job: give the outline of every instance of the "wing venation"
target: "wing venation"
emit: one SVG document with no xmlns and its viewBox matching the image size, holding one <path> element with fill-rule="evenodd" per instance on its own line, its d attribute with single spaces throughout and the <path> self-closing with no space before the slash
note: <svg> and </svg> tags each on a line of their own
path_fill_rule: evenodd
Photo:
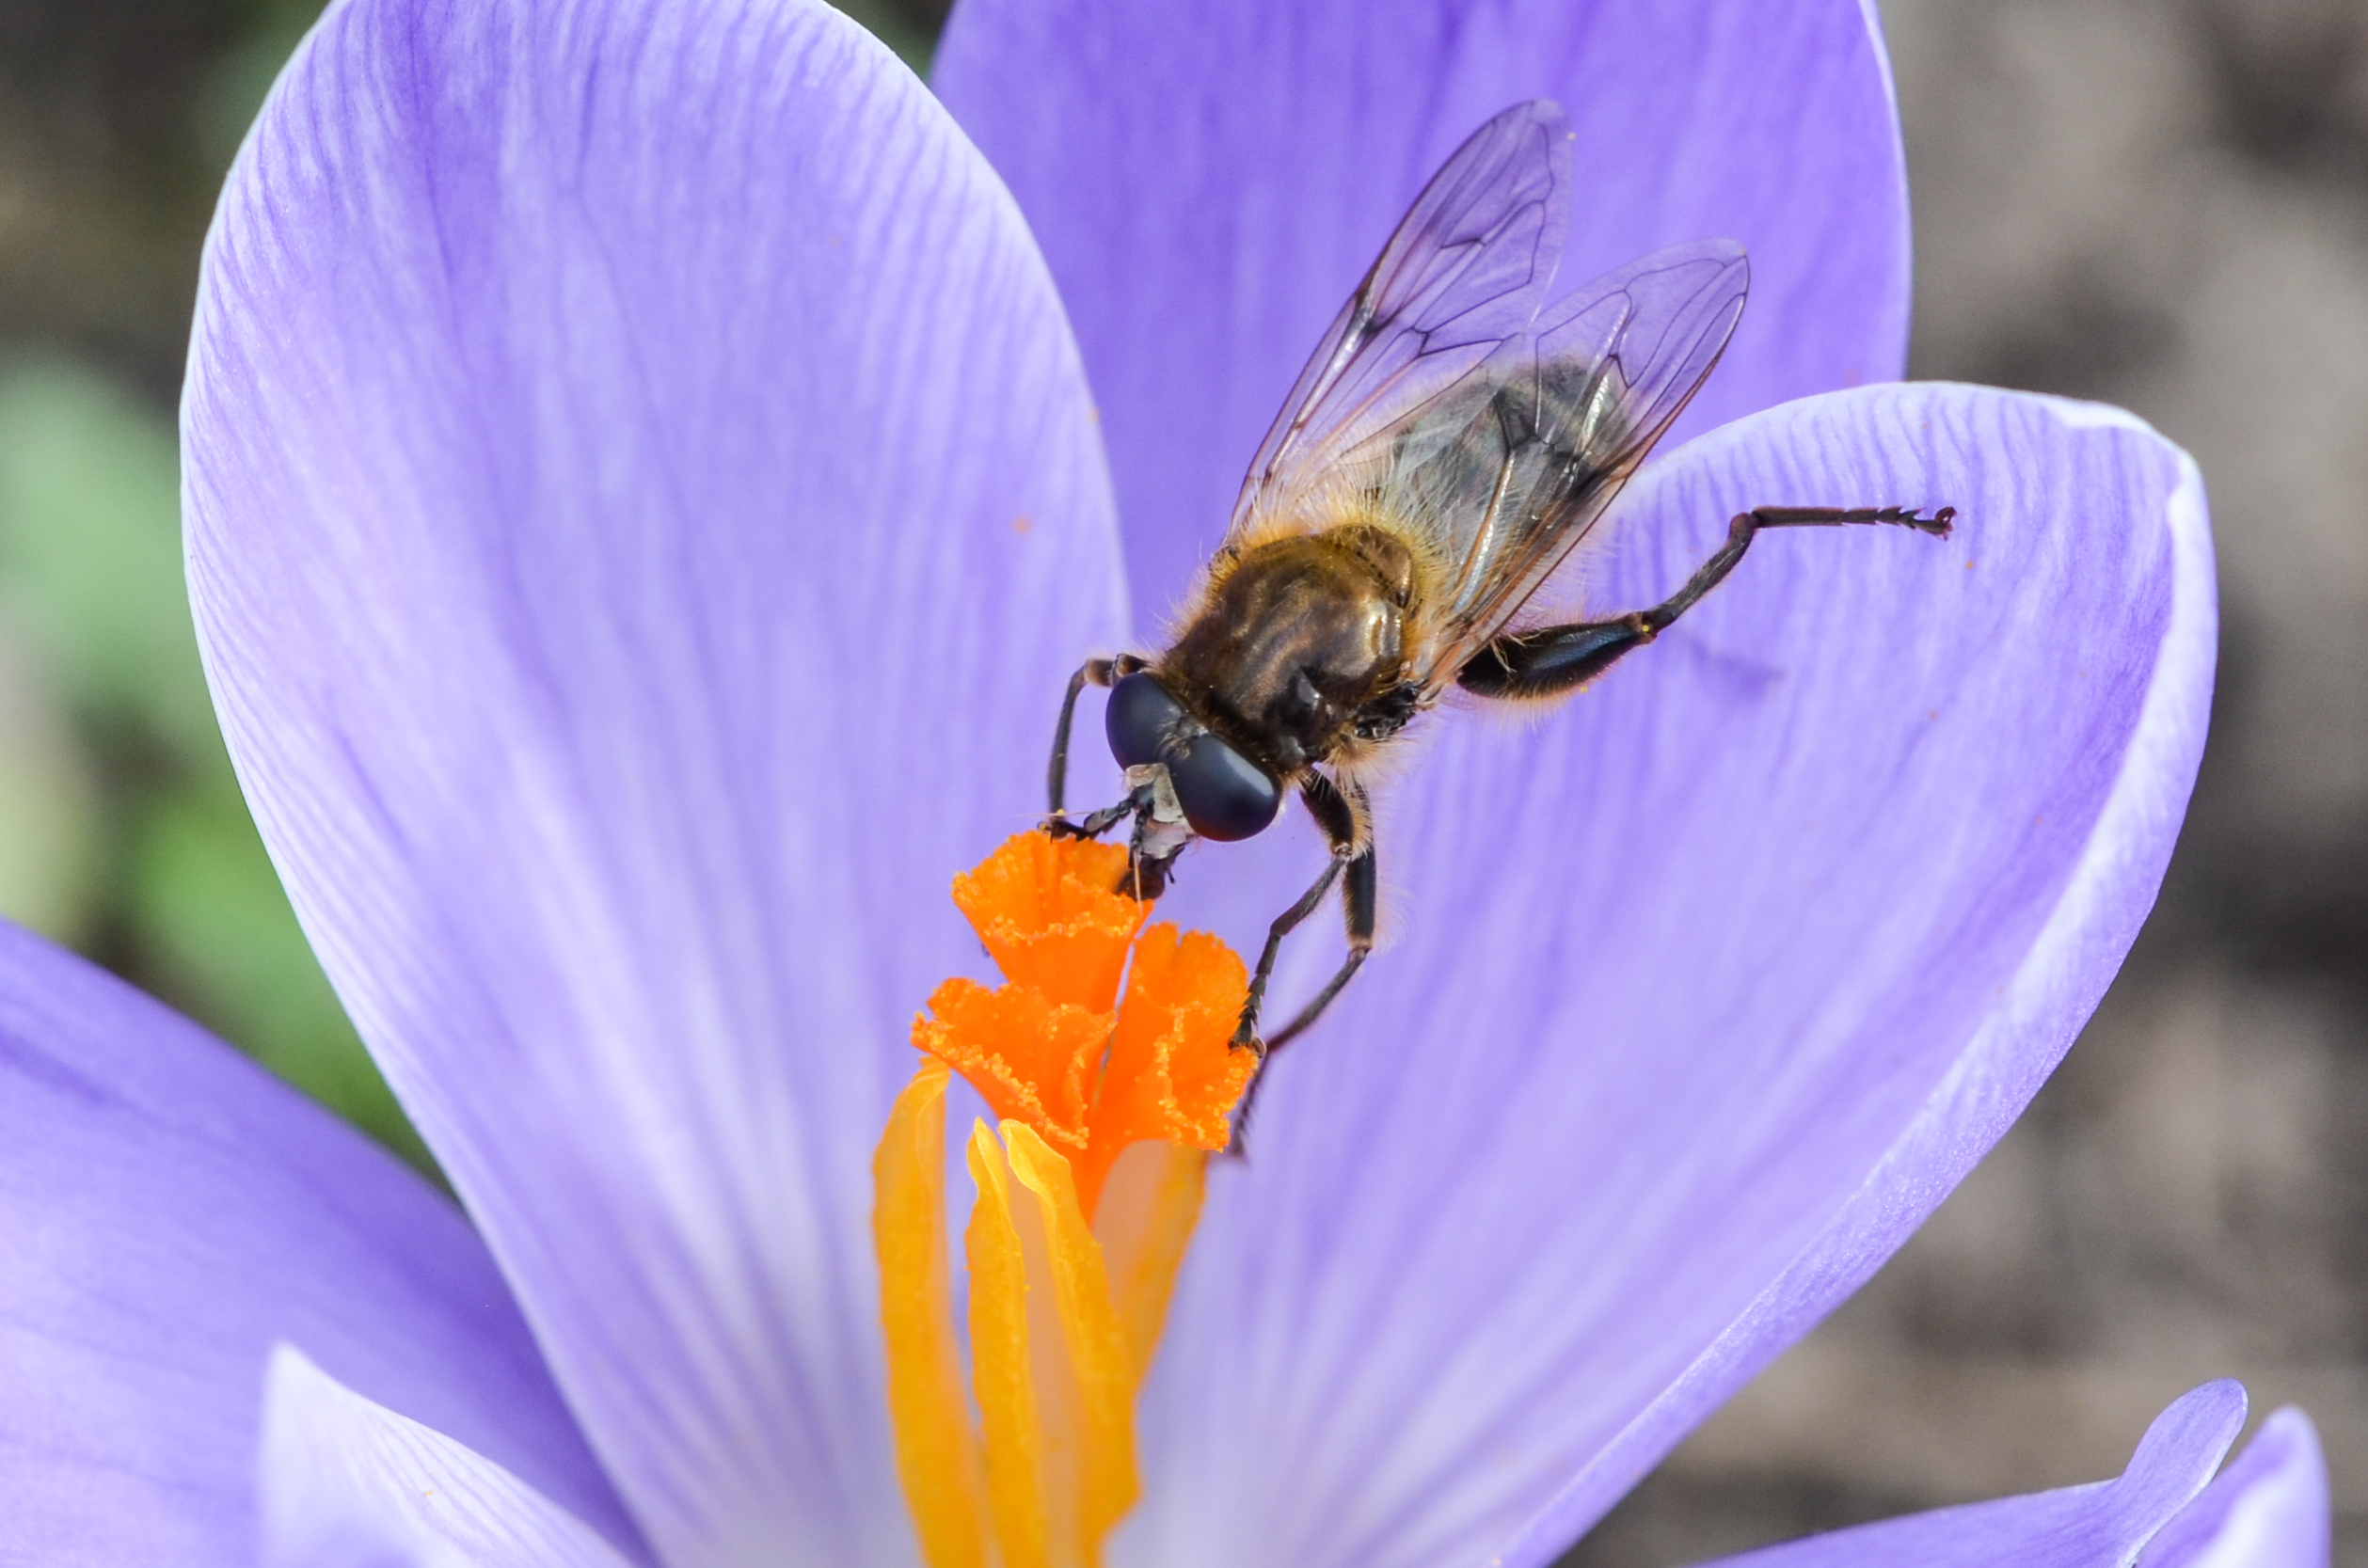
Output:
<svg viewBox="0 0 2368 1568">
<path fill-rule="evenodd" d="M 1654 253 L 1582 289 L 1546 310 L 1533 327 L 1447 396 L 1374 438 L 1367 452 L 1350 455 L 1343 472 L 1371 475 L 1363 502 L 1375 515 L 1402 520 L 1426 533 L 1430 555 L 1449 567 L 1431 622 L 1432 644 L 1417 650 L 1416 679 L 1431 693 L 1442 689 L 1470 657 L 1505 626 L 1578 546 L 1713 368 L 1743 309 L 1749 271 L 1740 248 L 1726 241 L 1701 241 Z"/>
<path fill-rule="evenodd" d="M 1569 220 L 1570 135 L 1559 106 L 1540 100 L 1505 110 L 1469 138 L 1423 190 L 1306 366 L 1247 474 L 1220 555 L 1279 533 L 1318 531 L 1359 517 L 1412 532 L 1431 574 L 1411 674 L 1425 703 L 1517 615 L 1577 546 L 1716 364 L 1745 304 L 1749 271 L 1741 247 L 1723 239 L 1690 242 L 1648 255 L 1547 305 Z"/>
<path fill-rule="evenodd" d="M 1231 521 L 1227 542 L 1290 520 L 1334 455 L 1403 420 L 1471 373 L 1535 320 L 1568 230 L 1570 136 L 1560 107 L 1539 100 L 1507 109 L 1472 135 L 1425 187 L 1311 358 L 1251 463 Z"/>
</svg>

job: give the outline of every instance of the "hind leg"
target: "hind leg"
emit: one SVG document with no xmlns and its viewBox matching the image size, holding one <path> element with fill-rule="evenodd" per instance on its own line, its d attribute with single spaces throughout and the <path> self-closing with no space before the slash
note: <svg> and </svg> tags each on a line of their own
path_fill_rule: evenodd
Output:
<svg viewBox="0 0 2368 1568">
<path fill-rule="evenodd" d="M 1741 560 L 1758 531 L 1769 528 L 1893 523 L 1946 538 L 1956 509 L 1945 506 L 1930 520 L 1913 509 L 1890 509 L 1760 508 L 1735 516 L 1725 544 L 1697 569 L 1677 594 L 1651 609 L 1614 618 L 1543 628 L 1497 638 L 1468 661 L 1457 676 L 1458 685 L 1479 696 L 1508 699 L 1541 698 L 1559 695 L 1593 681 L 1629 650 L 1650 642 L 1723 580 Z"/>
</svg>

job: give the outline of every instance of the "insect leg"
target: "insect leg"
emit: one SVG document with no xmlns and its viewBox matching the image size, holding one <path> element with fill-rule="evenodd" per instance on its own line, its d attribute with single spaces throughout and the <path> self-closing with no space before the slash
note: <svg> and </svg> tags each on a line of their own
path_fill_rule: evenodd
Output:
<svg viewBox="0 0 2368 1568">
<path fill-rule="evenodd" d="M 1364 793 L 1353 786 L 1345 795 L 1331 780 L 1312 770 L 1302 777 L 1299 787 L 1305 804 L 1330 845 L 1331 862 L 1304 895 L 1274 921 L 1257 965 L 1232 1044 L 1237 1048 L 1257 1048 L 1263 1056 L 1269 1048 L 1257 1040 L 1256 1023 L 1282 937 L 1307 917 L 1345 867 L 1353 888 L 1360 877 L 1369 886 L 1372 879 L 1370 844 L 1361 852 L 1358 847 L 1366 823 Z M 1288 1032 L 1295 1033 L 1313 1020 L 1305 1009 Z M 1327 1000 L 1344 980 L 1344 975 L 1326 990 L 1323 1000 Z M 1370 921 L 1366 940 L 1370 946 Z"/>
<path fill-rule="evenodd" d="M 1327 893 L 1352 857 L 1346 846 L 1335 848 L 1323 872 L 1300 898 L 1274 920 L 1250 982 L 1235 1032 L 1230 1042 L 1233 1048 L 1264 1051 L 1256 1035 L 1256 1024 L 1263 996 L 1283 937 L 1306 918 Z"/>
<path fill-rule="evenodd" d="M 1353 825 L 1365 831 L 1352 833 L 1351 842 L 1361 837 L 1365 847 L 1346 863 L 1342 888 L 1343 910 L 1348 951 L 1342 966 L 1321 990 L 1287 1024 L 1265 1042 L 1265 1054 L 1270 1056 L 1312 1025 L 1357 972 L 1373 947 L 1377 917 L 1377 872 L 1366 799 L 1362 789 L 1352 785 L 1344 794 Z"/>
<path fill-rule="evenodd" d="M 1150 790 L 1144 789 L 1134 792 L 1117 803 L 1090 814 L 1079 824 L 1063 824 L 1065 832 L 1056 836 L 1072 836 L 1090 839 L 1098 838 L 1120 821 L 1132 816 L 1137 817 L 1138 838 L 1140 814 L 1150 808 Z"/>
<path fill-rule="evenodd" d="M 1913 509 L 1886 508 L 1760 508 L 1733 517 L 1726 542 L 1698 568 L 1676 594 L 1657 607 L 1613 619 L 1548 627 L 1495 638 L 1458 672 L 1457 684 L 1480 696 L 1497 698 L 1542 698 L 1566 692 L 1597 677 L 1629 650 L 1650 642 L 1733 571 L 1759 530 L 1768 528 L 1894 523 L 1942 537 L 1947 536 L 1956 509 L 1944 506 L 1929 520 Z"/>
<path fill-rule="evenodd" d="M 1301 784 L 1303 797 L 1332 844 L 1334 859 L 1322 879 L 1273 928 L 1232 1045 L 1257 1048 L 1261 1059 L 1236 1112 L 1229 1152 L 1242 1155 L 1257 1098 L 1273 1054 L 1311 1025 L 1359 969 L 1373 945 L 1377 908 L 1377 881 L 1365 792 L 1352 784 L 1344 793 L 1320 775 L 1311 773 Z M 1280 936 L 1309 911 L 1329 885 L 1335 872 L 1344 869 L 1343 899 L 1349 949 L 1345 961 L 1327 983 L 1271 1041 L 1260 1043 L 1253 1035 L 1256 1013 Z"/>
<path fill-rule="evenodd" d="M 1089 659 L 1070 679 L 1059 713 L 1048 765 L 1047 780 L 1050 818 L 1057 821 L 1064 816 L 1066 768 L 1075 702 L 1087 684 L 1108 688 L 1114 681 L 1143 667 L 1143 661 L 1135 656 L 1123 655 L 1112 659 Z"/>
</svg>

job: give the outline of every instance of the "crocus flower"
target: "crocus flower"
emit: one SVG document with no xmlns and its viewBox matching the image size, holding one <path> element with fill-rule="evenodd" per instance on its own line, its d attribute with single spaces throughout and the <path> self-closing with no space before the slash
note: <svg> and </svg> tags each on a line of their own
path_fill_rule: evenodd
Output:
<svg viewBox="0 0 2368 1568">
<path fill-rule="evenodd" d="M 470 1215 L 158 1006 L 26 935 L 0 935 L 7 1545 L 22 1560 L 665 1564 L 911 1563 L 917 1549 L 893 1464 L 868 1218 L 873 1156 L 924 997 L 977 958 L 946 883 L 1035 816 L 1052 705 L 1079 657 L 1152 637 L 1300 359 L 1422 178 L 1477 122 L 1533 96 L 1571 107 L 1581 182 L 1564 284 L 1672 240 L 1724 233 L 1751 248 L 1756 293 L 1725 364 L 1608 524 L 1589 602 L 1649 604 L 1752 503 L 1955 504 L 1958 536 L 1779 539 L 1655 648 L 1526 729 L 1450 717 L 1382 809 L 1399 929 L 1321 1028 L 1279 1061 L 1248 1159 L 1218 1165 L 1136 1416 L 1144 1497 L 1110 1543 L 1124 1564 L 1545 1564 L 1708 1412 L 1872 1272 L 2011 1121 L 2097 1001 L 2152 900 L 2193 779 L 2210 689 L 2215 610 L 2202 489 L 2184 455 L 2118 411 L 1957 386 L 1899 386 L 1907 292 L 1904 186 L 1882 46 L 1862 7 L 1416 0 L 974 0 L 951 24 L 937 97 L 813 0 L 340 0 L 281 80 L 231 175 L 207 254 L 183 414 L 189 570 L 216 702 L 261 825 L 322 959 Z M 1910 1518 L 1774 1550 L 1772 1562 L 2295 1562 L 2325 1551 L 2325 1489 L 2306 1423 L 2283 1415 L 2210 1487 L 2243 1400 L 2216 1383 L 2170 1406 L 2119 1481 Z M 1312 869 L 1311 834 L 1191 855 L 1163 913 L 1244 940 Z M 1292 949 L 1277 994 L 1304 991 L 1335 957 L 1313 940 Z"/>
</svg>

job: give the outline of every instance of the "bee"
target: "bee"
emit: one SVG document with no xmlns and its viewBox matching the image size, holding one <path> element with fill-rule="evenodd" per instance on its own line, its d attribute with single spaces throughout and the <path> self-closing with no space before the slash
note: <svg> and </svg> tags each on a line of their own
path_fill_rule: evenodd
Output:
<svg viewBox="0 0 2368 1568">
<path fill-rule="evenodd" d="M 1165 652 L 1088 660 L 1068 683 L 1047 771 L 1053 832 L 1095 837 L 1132 818 L 1130 874 L 1136 897 L 1157 897 L 1176 856 L 1195 838 L 1237 842 L 1265 830 L 1295 788 L 1331 848 L 1327 865 L 1302 896 L 1271 923 L 1232 1040 L 1265 1059 L 1311 1025 L 1362 965 L 1374 942 L 1378 886 L 1368 784 L 1374 760 L 1453 688 L 1483 700 L 1536 701 L 1572 692 L 1666 630 L 1733 570 L 1761 529 L 1891 523 L 1946 538 L 1955 509 L 1760 507 L 1733 517 L 1725 542 L 1663 603 L 1610 618 L 1517 626 L 1533 599 L 1581 543 L 1715 366 L 1746 303 L 1748 261 L 1732 241 L 1700 240 L 1654 252 L 1550 304 L 1546 296 L 1569 223 L 1571 137 L 1560 107 L 1541 100 L 1510 107 L 1471 135 L 1422 191 L 1316 349 L 1255 455 L 1220 543 L 1191 591 Z M 1348 954 L 1330 980 L 1270 1039 L 1257 1033 L 1266 988 L 1282 940 L 1340 884 Z M 1124 800 L 1073 824 L 1062 809 L 1073 705 L 1086 685 L 1109 688 L 1105 734 L 1129 787 Z"/>
</svg>

